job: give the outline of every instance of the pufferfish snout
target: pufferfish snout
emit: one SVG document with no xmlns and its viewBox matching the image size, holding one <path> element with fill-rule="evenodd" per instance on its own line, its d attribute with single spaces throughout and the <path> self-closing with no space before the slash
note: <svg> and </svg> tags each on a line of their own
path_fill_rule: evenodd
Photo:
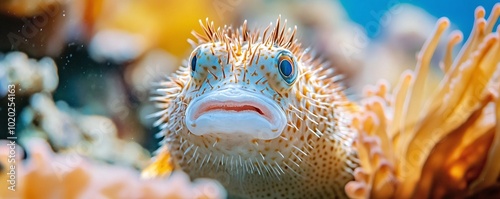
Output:
<svg viewBox="0 0 500 199">
<path fill-rule="evenodd" d="M 226 136 L 237 135 L 245 135 L 249 138 L 267 140 L 277 138 L 286 126 L 286 116 L 283 110 L 271 99 L 262 96 L 257 93 L 234 87 L 202 95 L 191 102 L 186 111 L 186 125 L 190 132 L 196 135 L 221 134 L 229 134 Z"/>
<path fill-rule="evenodd" d="M 262 32 L 247 28 L 246 21 L 238 30 L 230 27 L 217 28 L 211 23 L 202 24 L 204 33 L 193 33 L 198 42 L 191 41 L 195 48 L 186 63 L 164 83 L 156 100 L 162 110 L 159 122 L 164 140 L 160 153 L 167 150 L 171 153 L 174 164 L 193 178 L 212 178 L 220 181 L 232 197 L 246 198 L 325 198 L 346 197 L 344 187 L 347 182 L 353 179 L 352 171 L 357 165 L 356 155 L 351 147 L 354 135 L 349 126 L 351 107 L 343 92 L 343 88 L 338 85 L 329 68 L 302 49 L 295 37 L 296 28 L 287 28 L 278 17 L 277 25 L 268 27 Z M 160 165 L 168 163 L 159 158 L 154 164 Z"/>
</svg>

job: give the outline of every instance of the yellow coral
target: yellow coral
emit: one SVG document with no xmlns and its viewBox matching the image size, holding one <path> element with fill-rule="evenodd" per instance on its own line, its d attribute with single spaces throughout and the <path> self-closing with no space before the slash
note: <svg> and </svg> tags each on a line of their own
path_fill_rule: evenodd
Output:
<svg viewBox="0 0 500 199">
<path fill-rule="evenodd" d="M 362 166 L 355 171 L 355 180 L 346 185 L 346 191 L 351 198 L 435 198 L 473 196 L 479 194 L 487 188 L 499 183 L 500 171 L 500 98 L 498 93 L 500 82 L 500 27 L 493 33 L 493 28 L 500 14 L 500 3 L 496 3 L 488 20 L 484 19 L 485 11 L 481 6 L 475 11 L 476 19 L 470 38 L 462 48 L 460 53 L 453 61 L 451 53 L 452 49 L 462 38 L 461 33 L 452 33 L 442 65 L 445 75 L 431 97 L 424 93 L 430 62 L 440 37 L 449 25 L 449 21 L 445 18 L 439 20 L 434 34 L 427 42 L 419 54 L 416 70 L 403 74 L 392 94 L 387 84 L 381 83 L 374 89 L 367 92 L 367 97 L 363 100 L 364 111 L 352 122 L 359 133 L 356 144 Z"/>
</svg>

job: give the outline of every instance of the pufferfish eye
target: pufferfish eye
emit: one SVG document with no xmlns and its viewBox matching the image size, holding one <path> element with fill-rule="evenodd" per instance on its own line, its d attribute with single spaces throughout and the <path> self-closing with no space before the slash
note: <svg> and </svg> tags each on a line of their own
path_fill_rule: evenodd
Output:
<svg viewBox="0 0 500 199">
<path fill-rule="evenodd" d="M 192 55 L 190 64 L 191 66 L 191 70 L 193 73 L 196 69 L 197 59 L 197 53 L 193 53 L 193 55 Z"/>
<path fill-rule="evenodd" d="M 284 52 L 285 53 L 281 53 L 278 57 L 278 69 L 282 77 L 289 85 L 293 83 L 295 80 L 297 75 L 297 71 L 295 62 L 291 54 Z"/>
</svg>

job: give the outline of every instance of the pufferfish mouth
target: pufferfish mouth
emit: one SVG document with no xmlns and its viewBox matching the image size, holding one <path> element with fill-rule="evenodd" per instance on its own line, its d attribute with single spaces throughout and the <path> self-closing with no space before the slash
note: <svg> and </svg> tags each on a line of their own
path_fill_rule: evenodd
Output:
<svg viewBox="0 0 500 199">
<path fill-rule="evenodd" d="M 200 105 L 199 109 L 195 112 L 194 119 L 197 119 L 199 116 L 208 112 L 214 112 L 218 111 L 227 112 L 254 112 L 264 117 L 270 121 L 268 122 L 272 122 L 273 116 L 270 112 L 267 107 L 266 107 L 261 104 L 249 101 L 240 102 L 234 101 L 209 101 Z"/>
<path fill-rule="evenodd" d="M 273 100 L 262 95 L 241 89 L 235 88 L 232 88 L 208 93 L 194 99 L 188 106 L 186 113 L 186 124 L 191 133 L 196 135 L 217 134 L 245 135 L 254 138 L 266 140 L 273 139 L 279 136 L 286 125 L 286 117 L 284 112 L 278 104 Z"/>
</svg>

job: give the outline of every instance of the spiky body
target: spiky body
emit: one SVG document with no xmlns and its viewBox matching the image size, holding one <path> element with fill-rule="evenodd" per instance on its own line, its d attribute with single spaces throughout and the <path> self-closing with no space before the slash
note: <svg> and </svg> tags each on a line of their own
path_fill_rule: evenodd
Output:
<svg viewBox="0 0 500 199">
<path fill-rule="evenodd" d="M 245 22 L 241 28 L 234 30 L 229 27 L 215 29 L 212 23 L 201 24 L 205 34 L 193 33 L 198 41 L 193 43 L 198 63 L 198 71 L 194 75 L 188 64 L 182 66 L 158 91 L 159 96 L 155 98 L 162 110 L 159 114 L 161 118 L 158 123 L 162 130 L 160 134 L 164 136 L 163 146 L 168 148 L 176 164 L 193 178 L 205 177 L 219 180 L 233 197 L 254 198 L 345 198 L 344 185 L 353 178 L 352 171 L 357 165 L 356 156 L 352 148 L 353 133 L 349 125 L 353 106 L 345 97 L 330 69 L 301 48 L 295 39 L 295 30 L 286 29 L 286 25 L 280 28 L 280 19 L 275 26 L 269 26 L 262 34 L 257 30 L 248 30 Z M 236 85 L 243 90 L 260 94 L 273 100 L 282 108 L 286 115 L 286 126 L 279 137 L 267 140 L 257 139 L 247 139 L 243 136 L 233 135 L 221 135 L 216 132 L 208 135 L 195 135 L 186 128 L 185 118 L 186 110 L 193 100 L 208 93 L 217 92 Z M 293 84 L 283 83 L 278 74 L 271 72 L 278 66 L 269 62 L 281 51 L 290 52 L 297 63 L 298 77 Z"/>
</svg>

